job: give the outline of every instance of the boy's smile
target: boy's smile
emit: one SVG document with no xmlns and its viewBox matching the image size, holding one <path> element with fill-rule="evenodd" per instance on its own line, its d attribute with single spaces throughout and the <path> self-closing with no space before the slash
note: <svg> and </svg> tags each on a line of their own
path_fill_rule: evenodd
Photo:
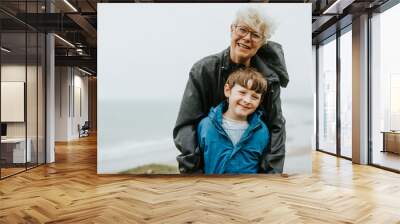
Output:
<svg viewBox="0 0 400 224">
<path fill-rule="evenodd" d="M 229 85 L 225 85 L 224 90 L 225 96 L 228 97 L 228 104 L 229 102 L 228 110 L 223 114 L 226 116 L 234 120 L 243 121 L 247 121 L 247 117 L 255 111 L 259 105 L 261 100 L 261 94 L 237 84 L 235 84 L 230 90 Z M 252 80 L 249 80 L 247 84 L 250 86 L 252 85 Z"/>
</svg>

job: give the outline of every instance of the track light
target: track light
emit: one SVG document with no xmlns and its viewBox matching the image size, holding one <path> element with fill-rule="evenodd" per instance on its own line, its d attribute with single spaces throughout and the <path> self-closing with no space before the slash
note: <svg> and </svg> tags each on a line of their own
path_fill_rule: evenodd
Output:
<svg viewBox="0 0 400 224">
<path fill-rule="evenodd" d="M 74 45 L 65 39 L 60 36 L 56 34 L 53 35 L 65 43 L 73 48 L 75 48 L 75 45 Z"/>
<path fill-rule="evenodd" d="M 7 53 L 10 53 L 12 51 L 4 47 L 1 47 L 1 51 L 3 51 Z"/>
<path fill-rule="evenodd" d="M 78 67 L 78 71 L 79 70 L 84 73 L 90 76 L 91 76 L 93 75 L 89 72 L 85 70 Z"/>
<path fill-rule="evenodd" d="M 69 2 L 67 1 L 69 0 L 64 0 L 64 1 L 74 12 L 78 12 L 78 10 Z"/>
<path fill-rule="evenodd" d="M 337 0 L 325 10 L 324 11 L 322 14 L 341 14 L 345 5 L 346 5 L 346 7 L 354 1 L 355 0 Z M 342 6 L 342 9 L 339 9 L 340 6 Z"/>
</svg>

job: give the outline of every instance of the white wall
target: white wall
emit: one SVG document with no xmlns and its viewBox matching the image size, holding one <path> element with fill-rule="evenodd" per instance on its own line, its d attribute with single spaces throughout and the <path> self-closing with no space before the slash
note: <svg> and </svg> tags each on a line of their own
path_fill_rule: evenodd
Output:
<svg viewBox="0 0 400 224">
<path fill-rule="evenodd" d="M 55 90 L 55 121 L 56 125 L 55 130 L 55 141 L 67 141 L 79 138 L 78 128 L 78 124 L 83 125 L 84 122 L 88 120 L 88 78 L 81 72 L 75 68 L 69 67 L 56 67 Z M 78 105 L 82 105 L 80 114 Z"/>
<path fill-rule="evenodd" d="M 19 138 L 27 136 L 31 143 L 30 148 L 31 148 L 33 161 L 36 162 L 36 152 L 38 152 L 39 163 L 45 163 L 44 158 L 45 142 L 44 138 L 45 132 L 44 128 L 45 124 L 44 105 L 45 96 L 44 95 L 45 91 L 44 78 L 44 74 L 41 66 L 34 66 L 22 64 L 3 64 L 1 67 L 2 81 L 16 82 L 24 82 L 26 86 L 26 106 L 22 106 L 22 113 L 26 113 L 26 120 L 22 122 L 7 122 L 7 137 L 12 138 Z M 4 112 L 11 109 L 2 107 L 1 110 Z M 8 111 L 10 112 L 17 113 L 17 111 Z M 2 98 L 7 96 L 2 95 Z"/>
<path fill-rule="evenodd" d="M 83 125 L 85 121 L 88 121 L 88 78 L 87 76 L 83 77 L 81 72 L 75 69 L 74 72 L 74 93 L 72 94 L 76 94 L 73 96 L 74 102 L 74 108 L 72 108 L 72 115 L 73 119 L 71 121 L 72 130 L 71 131 L 73 138 L 75 138 L 79 136 L 78 130 L 77 128 L 78 124 Z"/>
<path fill-rule="evenodd" d="M 68 86 L 70 82 L 68 74 L 68 67 L 56 67 L 55 70 L 55 141 L 68 141 L 68 126 L 67 121 L 68 121 L 67 117 L 69 116 L 68 111 L 69 104 L 68 103 L 69 98 L 68 91 Z"/>
<path fill-rule="evenodd" d="M 31 76 L 36 76 L 36 66 L 29 66 L 25 67 L 25 65 L 11 64 L 6 65 L 1 65 L 1 81 L 5 82 L 10 81 L 26 82 L 26 71 L 27 73 L 30 86 L 31 85 L 36 86 L 36 82 Z M 36 100 L 36 88 L 27 88 L 27 106 L 29 107 L 27 110 L 27 116 L 29 124 L 28 125 L 28 138 L 30 133 L 36 132 L 36 121 L 37 117 L 35 112 L 37 107 Z M 25 130 L 26 122 L 7 122 L 7 133 L 8 137 L 25 137 Z M 7 108 L 2 108 L 2 110 L 7 110 Z M 35 102 L 32 104 L 30 103 Z M 34 123 L 31 122 L 34 121 Z"/>
<path fill-rule="evenodd" d="M 2 82 L 7 81 L 11 81 L 26 82 L 25 77 L 26 79 L 26 68 L 28 72 L 29 75 L 33 69 L 33 67 L 31 66 L 25 67 L 25 63 L 24 65 L 13 64 L 9 64 L 7 65 L 2 65 L 1 68 L 1 80 Z M 24 137 L 25 135 L 25 122 L 7 122 L 7 133 L 8 137 Z M 7 110 L 7 108 L 1 108 L 1 110 Z"/>
</svg>

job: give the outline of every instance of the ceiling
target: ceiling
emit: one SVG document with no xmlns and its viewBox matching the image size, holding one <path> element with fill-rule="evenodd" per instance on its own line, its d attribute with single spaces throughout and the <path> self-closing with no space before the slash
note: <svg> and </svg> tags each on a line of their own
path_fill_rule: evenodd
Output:
<svg viewBox="0 0 400 224">
<path fill-rule="evenodd" d="M 198 1 L 176 0 L 47 0 L 47 8 L 46 5 L 46 0 L 1 0 L 0 5 L 0 19 L 1 29 L 3 33 L 7 33 L 6 38 L 16 41 L 22 41 L 19 32 L 23 31 L 27 28 L 32 31 L 47 32 L 54 32 L 59 36 L 55 38 L 56 50 L 56 65 L 79 66 L 95 73 L 96 69 L 97 45 L 97 3 L 140 3 L 162 3 L 173 2 L 177 3 L 198 2 L 259 2 L 282 3 L 312 3 L 312 9 L 313 13 L 312 20 L 313 44 L 332 34 L 336 29 L 335 25 L 338 20 L 344 21 L 340 26 L 345 26 L 351 23 L 351 17 L 366 10 L 376 8 L 388 0 L 290 0 L 248 1 L 238 0 L 224 1 L 206 0 Z"/>
</svg>

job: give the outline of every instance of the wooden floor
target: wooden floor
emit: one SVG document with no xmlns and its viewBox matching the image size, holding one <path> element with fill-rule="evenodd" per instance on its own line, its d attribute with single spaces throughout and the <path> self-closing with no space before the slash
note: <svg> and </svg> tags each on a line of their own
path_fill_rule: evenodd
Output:
<svg viewBox="0 0 400 224">
<path fill-rule="evenodd" d="M 17 173 L 25 171 L 26 170 L 25 166 L 24 168 L 17 167 L 19 168 L 11 168 L 7 167 L 7 168 L 2 167 L 1 170 L 1 177 L 3 178 Z"/>
<path fill-rule="evenodd" d="M 375 150 L 373 156 L 373 163 L 379 165 L 387 167 L 398 170 L 400 170 L 400 154 L 398 154 L 390 152 L 382 152 L 378 150 Z"/>
<path fill-rule="evenodd" d="M 144 176 L 97 176 L 96 171 L 96 140 L 94 136 L 73 142 L 56 145 L 56 163 L 39 167 L 0 181 L 0 223 L 180 223 L 330 223 L 400 223 L 400 175 L 368 166 L 352 165 L 350 161 L 336 158 L 322 153 L 313 153 L 313 175 L 294 175 L 287 178 L 276 175 L 267 175 L 224 177 L 212 177 L 196 176 L 192 177 Z"/>
</svg>

